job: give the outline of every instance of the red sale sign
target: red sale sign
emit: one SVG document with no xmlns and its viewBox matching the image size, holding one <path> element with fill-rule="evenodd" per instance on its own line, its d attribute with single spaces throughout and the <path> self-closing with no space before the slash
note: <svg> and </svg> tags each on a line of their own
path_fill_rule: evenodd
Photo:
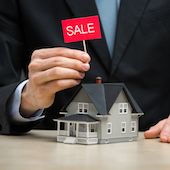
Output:
<svg viewBox="0 0 170 170">
<path fill-rule="evenodd" d="M 79 41 L 95 39 L 100 39 L 101 37 L 100 25 L 99 18 L 98 16 L 91 16 L 89 17 L 76 18 L 72 19 L 62 20 L 62 26 L 64 38 L 64 42 L 66 43 Z"/>
</svg>

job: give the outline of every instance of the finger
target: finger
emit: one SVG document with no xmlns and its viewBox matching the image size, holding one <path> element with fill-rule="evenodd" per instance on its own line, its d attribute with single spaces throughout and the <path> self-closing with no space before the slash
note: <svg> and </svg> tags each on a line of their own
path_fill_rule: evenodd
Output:
<svg viewBox="0 0 170 170">
<path fill-rule="evenodd" d="M 148 130 L 144 132 L 144 137 L 147 139 L 156 138 L 160 136 L 160 133 L 165 123 L 166 119 L 163 120 L 159 122 L 154 126 L 153 126 Z"/>
<path fill-rule="evenodd" d="M 170 117 L 169 115 L 168 119 L 167 119 L 165 124 L 164 125 L 162 130 L 160 134 L 160 141 L 166 143 L 170 143 Z"/>
<path fill-rule="evenodd" d="M 70 79 L 66 79 L 62 80 L 57 80 L 49 82 L 46 84 L 46 88 L 49 89 L 50 89 L 50 93 L 54 93 L 53 94 L 62 90 L 64 90 L 70 88 L 71 88 L 78 85 L 78 83 L 79 85 L 81 81 L 80 80 Z"/>
<path fill-rule="evenodd" d="M 84 63 L 79 60 L 67 58 L 65 57 L 51 57 L 53 58 L 48 58 L 43 60 L 41 59 L 36 59 L 29 64 L 29 71 L 32 73 L 40 71 L 44 71 L 49 69 L 55 67 L 59 66 L 60 67 L 73 69 L 79 71 L 84 72 L 89 70 L 90 66 L 88 63 Z"/>
<path fill-rule="evenodd" d="M 32 55 L 32 59 L 39 58 L 44 59 L 58 56 L 62 56 L 65 57 L 79 60 L 85 63 L 91 62 L 90 61 L 90 56 L 86 53 L 80 50 L 68 49 L 70 48 L 55 47 L 57 48 L 51 48 L 45 49 L 35 50 Z"/>
<path fill-rule="evenodd" d="M 44 83 L 48 83 L 48 82 L 56 80 L 69 79 L 78 79 L 76 80 L 83 79 L 85 75 L 85 74 L 81 72 L 71 69 L 58 67 L 54 67 L 56 68 L 52 68 L 45 71 L 39 72 L 35 74 L 30 76 L 30 78 L 35 84 L 40 85 Z"/>
</svg>

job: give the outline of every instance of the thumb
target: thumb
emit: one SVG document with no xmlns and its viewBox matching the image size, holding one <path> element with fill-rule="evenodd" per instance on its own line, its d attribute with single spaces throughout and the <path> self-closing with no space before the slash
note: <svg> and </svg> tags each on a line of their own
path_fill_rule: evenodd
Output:
<svg viewBox="0 0 170 170">
<path fill-rule="evenodd" d="M 170 143 L 170 116 L 169 116 L 163 127 L 163 128 L 160 134 L 160 140 L 161 142 Z"/>
<path fill-rule="evenodd" d="M 163 120 L 159 122 L 154 126 L 153 126 L 148 130 L 144 132 L 144 136 L 146 139 L 150 139 L 159 137 L 162 129 L 166 121 L 166 119 Z"/>
</svg>

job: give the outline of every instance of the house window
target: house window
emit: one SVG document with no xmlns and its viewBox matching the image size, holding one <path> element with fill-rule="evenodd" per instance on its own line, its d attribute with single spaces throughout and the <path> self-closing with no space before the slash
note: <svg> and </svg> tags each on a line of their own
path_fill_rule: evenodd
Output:
<svg viewBox="0 0 170 170">
<path fill-rule="evenodd" d="M 85 124 L 79 124 L 79 132 L 87 132 L 87 125 Z"/>
<path fill-rule="evenodd" d="M 78 103 L 78 112 L 81 113 L 83 112 L 83 103 Z"/>
<path fill-rule="evenodd" d="M 126 133 L 126 122 L 121 122 L 121 133 Z"/>
<path fill-rule="evenodd" d="M 88 113 L 89 109 L 89 104 L 87 103 L 78 103 L 78 113 Z"/>
<path fill-rule="evenodd" d="M 61 122 L 60 123 L 60 130 L 67 130 L 67 123 Z"/>
<path fill-rule="evenodd" d="M 121 113 L 122 115 L 123 109 L 123 104 L 121 102 L 119 105 L 119 113 Z"/>
<path fill-rule="evenodd" d="M 132 121 L 131 124 L 131 132 L 136 132 L 136 121 Z"/>
<path fill-rule="evenodd" d="M 97 132 L 97 125 L 95 124 L 90 124 L 90 132 Z"/>
<path fill-rule="evenodd" d="M 119 106 L 119 113 L 122 114 L 127 114 L 128 112 L 128 103 L 120 103 Z"/>
<path fill-rule="evenodd" d="M 84 103 L 84 113 L 88 113 L 89 107 L 90 106 L 86 103 Z"/>
<path fill-rule="evenodd" d="M 107 126 L 107 134 L 112 134 L 112 123 L 108 123 Z"/>
</svg>

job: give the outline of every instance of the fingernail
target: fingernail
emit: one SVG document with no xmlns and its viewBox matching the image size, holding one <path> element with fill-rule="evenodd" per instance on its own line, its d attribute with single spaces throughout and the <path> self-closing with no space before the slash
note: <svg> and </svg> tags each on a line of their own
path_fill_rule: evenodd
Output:
<svg viewBox="0 0 170 170">
<path fill-rule="evenodd" d="M 88 54 L 84 52 L 84 53 L 81 54 L 83 62 L 87 62 L 86 63 L 90 62 L 90 56 Z"/>
<path fill-rule="evenodd" d="M 87 63 L 85 64 L 84 65 L 84 71 L 88 71 L 90 69 L 90 65 Z"/>
<path fill-rule="evenodd" d="M 82 79 L 83 78 L 85 77 L 85 73 L 80 73 Z"/>
</svg>

